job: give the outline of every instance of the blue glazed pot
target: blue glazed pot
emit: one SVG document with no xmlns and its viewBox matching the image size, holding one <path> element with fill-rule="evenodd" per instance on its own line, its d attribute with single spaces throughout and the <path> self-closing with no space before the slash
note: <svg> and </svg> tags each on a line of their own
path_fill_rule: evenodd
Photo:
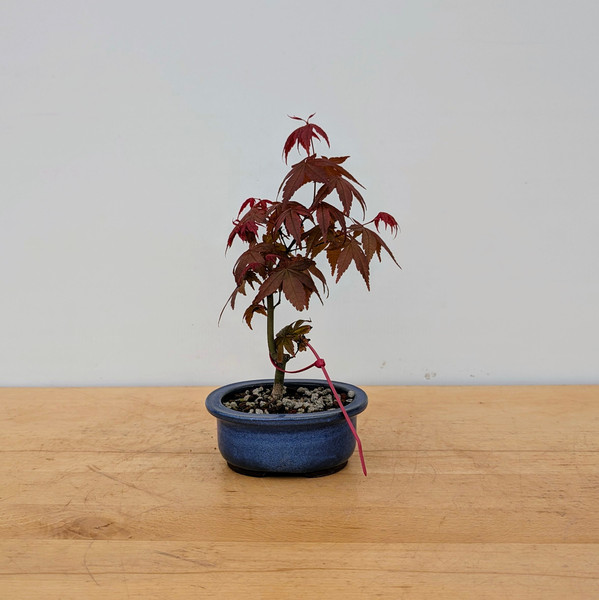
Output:
<svg viewBox="0 0 599 600">
<path fill-rule="evenodd" d="M 333 473 L 343 468 L 354 451 L 356 442 L 340 409 L 302 414 L 260 414 L 246 413 L 227 408 L 222 403 L 223 399 L 236 392 L 261 386 L 272 386 L 272 379 L 261 379 L 234 383 L 217 389 L 210 393 L 206 400 L 206 408 L 217 420 L 218 447 L 222 455 L 232 469 L 245 474 L 257 476 L 272 475 L 292 475 L 315 476 Z M 365 410 L 368 402 L 366 393 L 358 387 L 345 383 L 333 382 L 338 392 L 355 392 L 354 400 L 345 407 L 355 428 L 357 415 Z M 328 386 L 327 381 L 308 379 L 285 381 L 286 388 Z"/>
</svg>

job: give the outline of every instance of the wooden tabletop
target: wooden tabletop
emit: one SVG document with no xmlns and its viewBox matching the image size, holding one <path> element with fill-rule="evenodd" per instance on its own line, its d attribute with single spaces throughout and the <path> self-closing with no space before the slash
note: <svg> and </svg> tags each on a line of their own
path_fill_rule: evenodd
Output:
<svg viewBox="0 0 599 600">
<path fill-rule="evenodd" d="M 0 389 L 0 598 L 9 600 L 232 599 L 460 599 L 599 599 L 599 386 L 534 387 L 366 387 L 371 402 L 358 421 L 370 475 L 363 477 L 356 454 L 345 470 L 326 478 L 249 478 L 230 471 L 216 450 L 214 421 L 202 405 L 209 388 Z"/>
</svg>

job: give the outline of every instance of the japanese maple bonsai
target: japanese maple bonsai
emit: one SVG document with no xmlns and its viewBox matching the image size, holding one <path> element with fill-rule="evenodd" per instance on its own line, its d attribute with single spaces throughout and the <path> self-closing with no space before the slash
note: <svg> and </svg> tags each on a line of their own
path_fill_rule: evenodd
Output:
<svg viewBox="0 0 599 600">
<path fill-rule="evenodd" d="M 327 261 L 331 277 L 337 283 L 353 263 L 370 290 L 370 264 L 375 255 L 380 261 L 384 250 L 397 265 L 395 257 L 379 234 L 382 226 L 397 234 L 397 221 L 387 212 L 379 212 L 373 219 L 365 221 L 366 204 L 359 188 L 363 187 L 344 167 L 348 156 L 328 157 L 316 152 L 315 143 L 330 145 L 328 135 L 321 127 L 311 122 L 312 115 L 306 119 L 290 117 L 303 123 L 291 133 L 284 144 L 283 158 L 286 164 L 293 148 L 305 156 L 292 166 L 281 183 L 275 200 L 249 198 L 242 203 L 227 242 L 228 250 L 237 238 L 248 246 L 239 256 L 233 268 L 235 287 L 223 311 L 229 305 L 234 309 L 240 295 L 250 300 L 242 316 L 251 330 L 255 318 L 266 318 L 267 353 L 275 369 L 272 385 L 272 401 L 279 402 L 285 393 L 285 374 L 288 362 L 300 352 L 309 348 L 315 353 L 307 338 L 312 326 L 307 319 L 297 319 L 275 333 L 275 312 L 285 299 L 298 311 L 306 311 L 314 294 L 322 303 L 329 290 L 327 278 L 317 263 Z M 254 474 L 258 471 L 304 473 L 337 470 L 343 466 L 353 451 L 355 443 L 343 419 L 347 420 L 353 435 L 360 443 L 352 424 L 357 414 L 366 408 L 367 398 L 364 392 L 353 385 L 336 382 L 332 389 L 341 384 L 349 396 L 357 395 L 346 412 L 341 405 L 334 415 L 314 414 L 292 415 L 304 430 L 309 422 L 324 433 L 311 433 L 305 442 L 293 428 L 283 434 L 282 414 L 245 414 L 224 406 L 224 398 L 239 390 L 237 383 L 213 391 L 206 400 L 207 409 L 218 419 L 219 445 L 221 452 L 233 469 Z M 328 379 L 323 360 L 313 364 L 321 367 Z M 256 433 L 257 426 L 264 426 L 266 430 Z M 245 384 L 263 383 L 260 379 Z M 354 215 L 361 210 L 361 220 Z"/>
<path fill-rule="evenodd" d="M 233 271 L 236 286 L 229 299 L 232 309 L 239 294 L 246 296 L 249 286 L 255 294 L 244 313 L 244 318 L 250 329 L 255 315 L 265 316 L 268 352 L 275 367 L 272 395 L 276 399 L 283 397 L 285 371 L 288 361 L 306 348 L 306 334 L 312 329 L 308 321 L 300 319 L 284 327 L 275 336 L 275 311 L 284 298 L 298 311 L 307 310 L 313 294 L 323 301 L 318 285 L 322 287 L 323 294 L 328 295 L 327 279 L 317 264 L 317 259 L 325 256 L 336 283 L 353 263 L 367 286 L 370 290 L 369 265 L 375 254 L 380 261 L 382 249 L 397 263 L 395 257 L 378 232 L 381 225 L 389 227 L 395 235 L 399 226 L 393 216 L 381 211 L 370 221 L 361 223 L 351 212 L 358 203 L 365 217 L 366 204 L 358 187 L 364 187 L 342 166 L 349 156 L 331 157 L 315 154 L 315 140 L 330 145 L 328 135 L 320 126 L 310 122 L 312 115 L 306 119 L 291 117 L 304 123 L 289 135 L 282 150 L 285 164 L 293 147 L 306 155 L 301 161 L 293 165 L 281 184 L 275 201 L 250 197 L 242 204 L 227 242 L 227 250 L 237 237 L 250 246 L 238 258 Z M 297 200 L 298 191 L 307 184 L 312 184 L 307 204 Z"/>
</svg>

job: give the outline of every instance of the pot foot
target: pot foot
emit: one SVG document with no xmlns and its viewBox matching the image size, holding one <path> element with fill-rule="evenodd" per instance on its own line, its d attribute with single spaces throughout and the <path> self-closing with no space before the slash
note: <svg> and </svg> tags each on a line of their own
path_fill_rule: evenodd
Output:
<svg viewBox="0 0 599 600">
<path fill-rule="evenodd" d="M 331 475 L 340 471 L 349 463 L 346 460 L 345 462 L 334 467 L 311 472 L 305 473 L 286 473 L 250 470 L 235 466 L 230 463 L 227 463 L 230 469 L 237 473 L 248 476 L 255 477 L 295 477 L 316 478 Z"/>
</svg>

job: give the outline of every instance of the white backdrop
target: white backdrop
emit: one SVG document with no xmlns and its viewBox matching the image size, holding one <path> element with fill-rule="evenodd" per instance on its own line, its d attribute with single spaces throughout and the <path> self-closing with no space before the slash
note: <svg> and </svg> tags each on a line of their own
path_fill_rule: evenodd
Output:
<svg viewBox="0 0 599 600">
<path fill-rule="evenodd" d="M 273 198 L 286 169 L 280 157 L 284 139 L 296 124 L 285 115 L 318 113 L 315 119 L 330 135 L 333 155 L 351 155 L 347 167 L 365 185 L 371 216 L 382 210 L 395 214 L 403 231 L 390 243 L 403 269 L 388 262 L 372 265 L 372 292 L 367 293 L 359 275 L 350 273 L 332 290 L 325 308 L 312 304 L 313 340 L 335 378 L 365 384 L 599 383 L 599 203 L 599 35 L 599 3 L 594 0 L 358 0 L 151 1 L 3 0 L 0 4 L 1 141 L 0 251 L 0 385 L 176 385 L 212 384 L 270 375 L 262 323 L 251 333 L 241 321 L 242 311 L 225 313 L 219 328 L 217 317 L 233 286 L 231 271 L 239 246 L 224 257 L 225 242 L 240 203 L 249 196 Z"/>
</svg>

